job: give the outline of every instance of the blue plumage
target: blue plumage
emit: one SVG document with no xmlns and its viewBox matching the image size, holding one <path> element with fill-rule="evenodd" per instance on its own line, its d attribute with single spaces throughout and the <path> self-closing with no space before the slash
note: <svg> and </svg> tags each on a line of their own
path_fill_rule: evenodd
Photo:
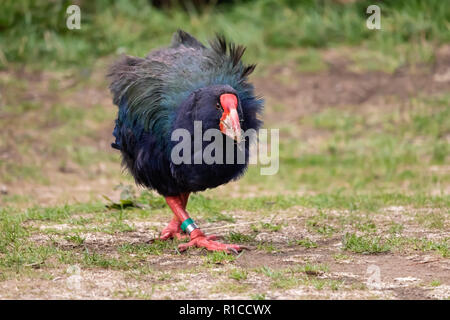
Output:
<svg viewBox="0 0 450 320">
<path fill-rule="evenodd" d="M 210 47 L 206 47 L 184 31 L 179 31 L 175 33 L 170 47 L 151 52 L 146 58 L 141 58 L 125 56 L 112 66 L 109 76 L 111 80 L 110 88 L 114 97 L 114 103 L 119 106 L 118 116 L 113 134 L 117 140 L 111 146 L 121 151 L 123 158 L 123 163 L 134 177 L 137 183 L 157 191 L 164 196 L 178 195 L 182 193 L 200 191 L 226 183 L 241 176 L 247 167 L 249 142 L 245 142 L 245 164 L 175 164 L 171 162 L 170 153 L 177 141 L 170 141 L 173 130 L 183 128 L 193 133 L 194 120 L 202 120 L 203 132 L 210 128 L 219 129 L 221 113 L 216 107 L 219 96 L 225 93 L 234 93 L 239 101 L 238 112 L 242 130 L 258 129 L 262 123 L 258 118 L 263 106 L 262 101 L 255 96 L 253 87 L 246 79 L 253 70 L 255 65 L 245 66 L 240 60 L 245 48 L 227 43 L 221 36 L 210 42 Z M 203 149 L 209 143 L 203 142 Z"/>
</svg>

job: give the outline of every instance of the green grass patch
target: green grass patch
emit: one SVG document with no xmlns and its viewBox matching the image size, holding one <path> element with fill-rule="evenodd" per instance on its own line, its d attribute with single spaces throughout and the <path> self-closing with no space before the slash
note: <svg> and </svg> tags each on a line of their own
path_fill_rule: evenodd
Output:
<svg viewBox="0 0 450 320">
<path fill-rule="evenodd" d="M 440 280 L 433 280 L 432 282 L 431 280 L 430 286 L 435 287 L 437 287 L 441 285 L 442 284 Z"/>
<path fill-rule="evenodd" d="M 255 236 L 253 235 L 249 235 L 238 232 L 235 232 L 231 231 L 226 237 L 227 242 L 236 243 L 247 243 L 254 242 L 255 240 Z"/>
<path fill-rule="evenodd" d="M 246 280 L 248 275 L 248 271 L 244 269 L 237 269 L 237 268 L 230 271 L 229 276 L 230 279 L 233 279 L 238 281 L 245 280 Z"/>
<path fill-rule="evenodd" d="M 107 255 L 95 252 L 90 252 L 86 250 L 83 254 L 82 262 L 85 267 L 99 267 L 105 269 L 129 270 L 138 266 L 135 263 L 126 259 L 120 259 L 109 257 Z"/>
<path fill-rule="evenodd" d="M 390 249 L 389 245 L 382 241 L 381 237 L 371 236 L 368 235 L 358 236 L 355 234 L 346 233 L 342 240 L 343 248 L 344 250 L 348 250 L 356 253 L 365 254 L 374 254 L 388 252 Z"/>
<path fill-rule="evenodd" d="M 373 3 L 367 0 L 346 3 L 306 1 L 302 2 L 268 0 L 224 4 L 212 6 L 208 5 L 202 10 L 193 9 L 183 10 L 177 6 L 169 10 L 160 10 L 151 6 L 149 2 L 142 0 L 132 3 L 121 1 L 84 2 L 80 4 L 82 15 L 81 30 L 68 30 L 65 25 L 67 2 L 20 2 L 9 0 L 4 3 L 0 21 L 3 32 L 0 42 L 0 62 L 3 67 L 11 62 L 26 63 L 49 67 L 63 67 L 79 65 L 81 60 L 87 67 L 100 57 L 124 52 L 145 57 L 150 48 L 168 44 L 172 33 L 178 28 L 186 29 L 204 41 L 216 32 L 220 32 L 249 47 L 248 56 L 264 61 L 280 60 L 287 56 L 286 51 L 300 47 L 310 49 L 298 58 L 300 67 L 321 71 L 323 65 L 315 52 L 315 48 L 362 45 L 367 48 L 365 55 L 354 56 L 359 65 L 365 65 L 374 59 L 378 65 L 387 65 L 394 68 L 405 63 L 428 61 L 433 58 L 422 43 L 444 43 L 449 41 L 447 26 L 450 9 L 447 1 L 430 0 L 425 3 L 418 0 L 389 1 L 378 3 L 382 13 L 382 30 L 369 30 L 366 26 L 366 8 Z"/>
<path fill-rule="evenodd" d="M 296 244 L 303 247 L 308 248 L 306 249 L 313 248 L 317 248 L 318 246 L 319 245 L 315 242 L 307 238 L 303 239 L 301 239 L 296 241 Z"/>
<path fill-rule="evenodd" d="M 210 265 L 219 264 L 229 263 L 234 261 L 237 259 L 231 254 L 227 254 L 226 252 L 222 251 L 208 251 L 205 257 L 205 260 L 206 264 Z"/>
<path fill-rule="evenodd" d="M 295 269 L 297 273 L 298 272 L 302 272 L 305 273 L 309 275 L 317 275 L 325 273 L 329 271 L 329 267 L 327 265 L 321 264 L 314 264 L 308 263 L 304 265 Z"/>
<path fill-rule="evenodd" d="M 250 295 L 250 298 L 253 300 L 265 300 L 266 298 L 266 294 L 262 293 L 256 293 L 258 294 L 254 294 Z"/>
<path fill-rule="evenodd" d="M 257 250 L 266 251 L 264 252 L 271 253 L 275 253 L 279 252 L 279 249 L 275 247 L 275 245 L 271 242 L 259 242 L 257 245 Z"/>
<path fill-rule="evenodd" d="M 165 252 L 169 252 L 170 251 L 175 252 L 176 246 L 177 248 L 178 242 L 176 241 L 165 241 L 155 240 L 149 244 L 125 244 L 121 245 L 117 248 L 118 252 L 127 254 L 130 253 L 136 254 L 142 257 L 149 255 L 155 255 L 159 256 Z"/>
<path fill-rule="evenodd" d="M 76 234 L 72 235 L 68 235 L 64 238 L 67 240 L 79 246 L 84 244 L 85 240 L 85 237 L 80 236 L 79 234 Z"/>
</svg>

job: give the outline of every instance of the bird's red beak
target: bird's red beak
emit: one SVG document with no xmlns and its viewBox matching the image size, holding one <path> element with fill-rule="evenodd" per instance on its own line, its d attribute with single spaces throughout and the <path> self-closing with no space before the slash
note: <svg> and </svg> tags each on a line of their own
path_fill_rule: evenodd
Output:
<svg viewBox="0 0 450 320">
<path fill-rule="evenodd" d="M 220 102 L 222 107 L 224 111 L 220 120 L 220 124 L 219 125 L 221 132 L 228 136 L 239 143 L 241 140 L 241 131 L 240 122 L 237 110 L 238 105 L 238 101 L 236 95 L 227 93 L 220 96 Z"/>
</svg>

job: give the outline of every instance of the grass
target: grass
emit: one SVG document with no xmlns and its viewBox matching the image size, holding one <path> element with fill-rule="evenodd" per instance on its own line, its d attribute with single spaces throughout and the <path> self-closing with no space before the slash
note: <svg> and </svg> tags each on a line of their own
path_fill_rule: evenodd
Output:
<svg viewBox="0 0 450 320">
<path fill-rule="evenodd" d="M 96 252 L 90 252 L 86 250 L 83 255 L 83 259 L 82 262 L 85 267 L 99 267 L 103 269 L 108 269 L 129 270 L 135 266 L 130 262 L 125 260 L 113 258 L 107 256 Z"/>
<path fill-rule="evenodd" d="M 416 221 L 420 224 L 423 225 L 428 228 L 433 229 L 441 229 L 439 230 L 445 229 L 445 214 L 443 213 L 417 213 L 415 216 Z"/>
<path fill-rule="evenodd" d="M 392 235 L 401 234 L 404 229 L 404 226 L 401 224 L 397 223 L 393 222 L 395 223 L 392 223 L 389 229 L 389 233 L 394 234 Z"/>
<path fill-rule="evenodd" d="M 271 242 L 259 242 L 257 245 L 257 250 L 261 250 L 266 252 L 269 253 L 276 253 L 279 251 L 275 245 Z"/>
<path fill-rule="evenodd" d="M 383 205 L 390 206 L 409 205 L 418 207 L 425 206 L 432 206 L 438 208 L 445 208 L 448 204 L 448 197 L 430 196 L 407 196 L 400 194 L 382 194 L 347 196 L 342 196 L 330 194 L 320 194 L 312 196 L 266 196 L 243 199 L 233 199 L 226 201 L 215 199 L 207 200 L 218 207 L 227 207 L 227 210 L 234 210 L 243 209 L 252 212 L 270 212 L 274 210 L 285 210 L 297 206 L 309 208 L 327 209 L 367 210 L 368 207 L 374 212 L 379 212 Z M 5 218 L 13 214 L 20 223 L 35 221 L 38 222 L 67 223 L 80 226 L 92 223 L 104 223 L 103 230 L 123 232 L 134 230 L 131 226 L 123 222 L 123 219 L 147 219 L 149 214 L 148 210 L 138 208 L 127 210 L 108 210 L 103 203 L 82 203 L 77 204 L 49 207 L 32 207 L 24 210 L 12 208 L 6 208 L 2 211 Z M 330 222 L 334 223 L 333 219 L 322 213 L 308 219 L 306 225 L 322 234 L 326 234 L 323 230 L 336 228 L 326 224 Z M 226 238 L 233 242 L 250 242 L 254 241 L 254 235 L 232 232 Z M 358 229 L 364 231 L 371 231 L 375 230 L 373 222 L 365 222 L 357 224 Z M 168 207 L 159 207 L 151 211 L 152 216 L 162 215 L 166 217 L 169 213 Z M 203 195 L 192 195 L 193 200 L 189 207 L 190 211 L 200 211 L 196 204 L 196 198 L 202 198 L 202 203 L 206 202 Z M 257 227 L 258 230 L 273 231 L 278 231 L 280 226 L 268 223 L 262 223 L 266 228 Z M 435 216 L 444 218 L 443 214 L 433 214 L 432 222 L 436 220 Z M 395 230 L 399 230 L 400 226 L 393 225 Z M 268 208 L 266 202 L 274 202 Z M 426 226 L 435 227 L 433 223 Z M 359 207 L 354 204 L 359 203 Z M 105 220 L 109 222 L 104 224 Z M 200 208 L 204 208 L 203 204 Z"/>
<path fill-rule="evenodd" d="M 431 280 L 430 286 L 435 287 L 437 287 L 441 285 L 441 282 L 438 280 L 433 280 L 432 282 Z"/>
<path fill-rule="evenodd" d="M 210 291 L 212 293 L 219 293 L 234 294 L 238 294 L 247 292 L 249 289 L 249 285 L 247 284 L 234 283 L 226 282 L 221 282 L 223 283 L 219 283 L 213 287 Z"/>
<path fill-rule="evenodd" d="M 391 111 L 374 110 L 368 114 L 359 114 L 351 107 L 343 109 L 328 109 L 302 118 L 299 128 L 303 131 L 312 130 L 324 133 L 316 137 L 314 145 L 303 144 L 298 145 L 296 136 L 287 134 L 280 146 L 280 171 L 274 176 L 258 176 L 255 168 L 250 168 L 251 176 L 245 178 L 248 183 L 259 183 L 267 185 L 282 186 L 284 191 L 298 189 L 299 184 L 309 191 L 321 192 L 325 190 L 344 193 L 349 190 L 353 194 L 369 189 L 372 194 L 384 189 L 397 190 L 399 185 L 404 186 L 411 192 L 423 195 L 432 185 L 449 183 L 449 175 L 444 171 L 430 172 L 428 168 L 435 166 L 442 166 L 448 158 L 448 150 L 443 146 L 443 137 L 449 125 L 446 104 L 450 103 L 450 97 L 446 94 L 432 98 L 413 98 L 406 105 L 394 107 Z M 358 209 L 366 208 L 370 210 L 378 204 L 354 201 L 350 205 Z"/>
<path fill-rule="evenodd" d="M 282 273 L 280 272 L 275 271 L 269 267 L 265 266 L 263 266 L 257 270 L 256 271 L 261 273 L 271 278 L 278 278 L 282 276 Z"/>
<path fill-rule="evenodd" d="M 203 41 L 211 36 L 212 25 L 215 32 L 220 32 L 249 47 L 249 58 L 257 57 L 261 60 L 274 60 L 274 55 L 281 59 L 286 49 L 301 47 L 310 49 L 306 54 L 299 55 L 300 66 L 317 70 L 322 64 L 313 49 L 341 45 L 360 45 L 379 54 L 371 57 L 358 55 L 359 64 L 378 58 L 372 65 L 390 64 L 396 67 L 405 63 L 432 59 L 428 50 L 407 50 L 415 47 L 422 48 L 422 42 L 441 43 L 449 40 L 446 24 L 449 19 L 450 11 L 448 3 L 436 0 L 430 1 L 425 6 L 420 0 L 406 1 L 387 1 L 379 4 L 382 12 L 382 31 L 372 31 L 365 27 L 366 15 L 365 10 L 372 2 L 366 1 L 343 4 L 337 2 L 309 1 L 298 3 L 290 1 L 258 1 L 205 7 L 201 10 L 192 9 L 185 11 L 175 8 L 169 11 L 157 10 L 144 1 L 132 5 L 125 1 L 102 1 L 94 4 L 84 0 L 79 4 L 83 16 L 80 30 L 68 30 L 65 25 L 67 1 L 59 3 L 19 2 L 8 0 L 4 5 L 0 21 L 4 33 L 0 43 L 1 51 L 0 60 L 3 66 L 16 62 L 25 62 L 54 67 L 78 65 L 81 60 L 87 67 L 100 57 L 125 52 L 142 56 L 148 52 L 149 48 L 168 43 L 172 32 L 181 27 L 195 34 Z"/>
<path fill-rule="evenodd" d="M 264 266 L 254 271 L 262 274 L 271 279 L 271 289 L 281 289 L 285 290 L 301 286 L 308 286 L 313 287 L 318 290 L 321 290 L 325 288 L 332 290 L 338 290 L 345 283 L 341 280 L 322 278 L 317 277 L 329 271 L 328 265 L 319 264 L 321 265 L 307 263 L 307 264 L 298 267 L 279 269 L 274 269 Z"/>
<path fill-rule="evenodd" d="M 344 283 L 344 281 L 340 280 L 326 279 L 310 278 L 305 282 L 308 283 L 308 282 L 312 285 L 318 290 L 321 290 L 325 288 L 335 291 L 339 290 L 340 288 Z"/>
<path fill-rule="evenodd" d="M 327 69 L 327 67 L 320 54 L 317 50 L 313 49 L 308 49 L 305 53 L 298 56 L 295 60 L 296 61 L 298 70 L 302 72 L 316 72 L 323 71 Z"/>
<path fill-rule="evenodd" d="M 248 275 L 248 271 L 244 269 L 234 269 L 230 272 L 229 276 L 231 280 L 232 279 L 239 281 L 244 280 L 246 280 Z"/>
<path fill-rule="evenodd" d="M 269 222 L 261 222 L 257 225 L 252 225 L 251 227 L 254 232 L 266 231 L 275 232 L 280 231 L 282 227 L 282 225 L 277 224 L 273 224 Z"/>
<path fill-rule="evenodd" d="M 442 241 L 434 241 L 421 238 L 423 239 L 407 239 L 408 242 L 412 242 L 413 246 L 418 249 L 424 251 L 435 251 L 439 253 L 442 257 L 446 258 L 450 257 L 450 239 L 448 238 Z"/>
<path fill-rule="evenodd" d="M 390 247 L 386 244 L 382 242 L 381 237 L 369 236 L 357 236 L 355 233 L 351 234 L 347 233 L 344 237 L 342 242 L 344 250 L 348 250 L 357 253 L 369 254 L 382 253 L 389 251 Z"/>
<path fill-rule="evenodd" d="M 250 295 L 250 298 L 253 300 L 265 300 L 266 298 L 266 294 L 262 293 L 256 293 L 258 294 L 254 294 Z"/>
<path fill-rule="evenodd" d="M 222 251 L 216 251 L 212 252 L 208 252 L 206 256 L 205 257 L 205 261 L 207 265 L 223 264 L 235 261 L 236 258 L 232 255 L 226 253 Z"/>
<path fill-rule="evenodd" d="M 288 208 L 293 201 L 298 205 L 347 208 L 351 210 L 376 210 L 391 203 L 410 203 L 415 206 L 437 205 L 442 206 L 448 205 L 448 198 L 443 193 L 442 187 L 449 183 L 450 177 L 444 169 L 448 158 L 448 149 L 444 139 L 449 123 L 448 105 L 450 98 L 446 93 L 430 97 L 424 96 L 410 99 L 406 104 L 396 105 L 389 111 L 381 110 L 358 112 L 351 106 L 342 109 L 330 108 L 301 118 L 298 128 L 302 131 L 315 130 L 326 133 L 319 135 L 313 147 L 306 144 L 298 145 L 296 136 L 289 135 L 283 138 L 280 147 L 280 170 L 275 176 L 260 176 L 258 167 L 252 166 L 240 184 L 244 193 L 247 186 L 255 185 L 260 189 L 267 185 L 272 185 L 275 193 L 295 192 L 300 187 L 315 194 L 298 199 L 286 197 L 259 197 L 260 202 L 249 200 L 242 209 L 252 211 L 258 209 L 266 211 Z M 59 180 L 68 175 L 56 173 L 72 172 L 90 183 L 95 183 L 98 172 L 98 162 L 107 167 L 101 170 L 108 179 L 121 177 L 118 169 L 119 155 L 111 151 L 106 151 L 93 143 L 98 136 L 98 124 L 90 126 L 90 120 L 96 113 L 87 108 L 85 116 L 79 116 L 79 109 L 69 104 L 57 105 L 65 110 L 55 113 L 58 120 L 47 131 L 48 141 L 39 134 L 42 127 L 46 128 L 46 106 L 36 106 L 27 111 L 29 118 L 21 119 L 0 118 L 0 123 L 7 128 L 21 127 L 7 146 L 0 143 L 0 147 L 9 148 L 19 159 L 0 160 L 0 177 L 7 183 L 22 182 L 50 185 L 49 177 Z M 209 222 L 223 221 L 232 223 L 235 218 L 222 212 L 225 199 L 211 201 L 211 196 L 200 195 L 192 198 L 189 207 L 193 214 L 201 214 Z M 140 198 L 154 208 L 165 207 L 164 199 L 147 194 Z M 92 108 L 112 118 L 102 120 L 106 123 L 112 123 L 114 114 L 103 105 L 96 105 Z M 230 210 L 239 210 L 242 200 L 230 202 Z M 441 185 L 441 191 L 430 197 L 428 190 Z M 90 136 L 88 146 L 80 146 L 80 140 Z M 23 198 L 22 202 L 33 202 L 33 198 Z M 129 177 L 124 176 L 126 183 L 132 183 Z M 5 100 L 14 104 L 13 96 Z M 40 145 L 40 150 L 35 150 L 32 145 Z M 42 152 L 52 157 L 43 159 Z M 8 202 L 13 204 L 17 203 L 12 197 Z M 325 227 L 322 232 L 333 233 Z M 399 191 L 399 185 L 408 192 Z M 24 131 L 26 125 L 32 131 Z"/>
<path fill-rule="evenodd" d="M 321 265 L 307 263 L 307 264 L 304 265 L 297 269 L 297 271 L 303 272 L 309 275 L 317 275 L 328 272 L 329 271 L 329 267 L 327 265 L 319 264 Z"/>
<path fill-rule="evenodd" d="M 319 245 L 315 242 L 311 240 L 306 238 L 306 239 L 297 240 L 297 245 L 304 247 L 308 249 L 311 248 L 317 248 L 318 246 Z"/>
<path fill-rule="evenodd" d="M 85 237 L 80 236 L 79 234 L 74 234 L 76 235 L 69 235 L 65 237 L 65 239 L 75 244 L 76 245 L 83 245 L 85 241 Z"/>
<path fill-rule="evenodd" d="M 169 241 L 162 241 L 156 240 L 149 244 L 124 244 L 118 247 L 119 252 L 127 254 L 131 253 L 139 255 L 139 256 L 156 255 L 158 256 L 163 254 L 165 252 L 169 252 L 170 249 L 173 253 L 175 251 L 176 245 Z"/>
<path fill-rule="evenodd" d="M 350 261 L 351 259 L 351 257 L 347 255 L 340 253 L 333 255 L 334 260 L 338 262 L 345 261 Z"/>
<path fill-rule="evenodd" d="M 272 289 L 280 289 L 285 290 L 293 288 L 299 286 L 300 282 L 301 281 L 297 278 L 293 276 L 288 276 L 284 277 L 281 277 L 276 279 L 272 281 L 271 286 Z"/>
<path fill-rule="evenodd" d="M 18 270 L 25 266 L 45 261 L 45 257 L 59 255 L 63 260 L 80 261 L 64 254 L 52 245 L 36 246 L 28 238 L 30 234 L 40 230 L 34 228 L 32 223 L 58 223 L 72 225 L 66 231 L 47 227 L 43 233 L 53 237 L 61 235 L 68 241 L 80 247 L 85 244 L 85 231 L 94 230 L 106 233 L 126 233 L 134 230 L 127 224 L 123 223 L 123 219 L 148 219 L 147 215 L 141 215 L 142 209 L 138 208 L 127 210 L 110 210 L 100 203 L 90 204 L 78 204 L 50 207 L 34 207 L 23 210 L 10 208 L 1 210 L 1 224 L 0 251 L 3 255 L 3 266 Z M 354 229 L 367 234 L 359 236 L 354 233 L 347 233 L 343 239 L 343 249 L 360 254 L 373 254 L 396 250 L 416 250 L 436 252 L 444 257 L 449 257 L 449 241 L 434 241 L 417 238 L 396 237 L 404 230 L 403 225 L 395 223 L 388 226 L 391 237 L 385 239 L 371 234 L 377 229 L 373 221 L 353 220 Z M 286 209 L 297 206 L 316 208 L 322 211 L 324 207 L 333 208 L 355 208 L 346 204 L 345 198 L 341 197 L 338 202 L 330 200 L 330 196 L 318 195 L 303 197 L 280 196 L 274 197 L 261 197 L 228 201 L 226 206 L 228 210 L 235 206 L 251 211 L 264 213 L 267 203 L 272 203 L 269 210 Z M 133 254 L 142 257 L 174 252 L 177 243 L 156 241 L 151 244 L 124 244 L 117 247 L 119 253 L 125 255 Z M 257 243 L 257 249 L 272 253 L 279 252 L 276 244 L 269 242 L 256 242 L 254 234 L 231 232 L 226 239 L 231 242 L 242 243 Z M 84 256 L 82 263 L 89 266 L 125 268 L 126 264 L 100 256 L 95 253 L 89 253 Z M 306 225 L 314 226 L 331 224 L 330 228 L 337 229 L 336 220 L 323 211 L 307 221 Z M 236 260 L 233 256 L 218 252 L 205 255 L 205 262 L 210 265 L 226 263 Z M 417 198 L 401 196 L 384 195 L 380 200 L 389 205 L 411 205 Z M 425 203 L 430 206 L 445 207 L 448 199 L 431 197 Z M 306 238 L 295 242 L 300 246 L 312 249 L 317 248 L 317 243 Z M 194 195 L 193 208 L 199 202 L 204 209 L 206 201 L 202 195 Z M 277 231 L 276 224 L 262 223 L 261 231 Z M 153 215 L 158 215 L 158 211 L 165 215 L 169 213 L 167 208 L 157 206 Z M 442 214 L 433 214 L 431 222 L 435 222 L 437 217 L 444 222 L 446 216 Z M 425 227 L 432 228 L 437 227 L 425 218 Z M 213 204 L 218 207 L 226 205 L 217 199 Z M 145 201 L 149 195 L 145 193 L 138 198 Z M 98 223 L 103 224 L 103 228 L 91 229 Z M 422 199 L 416 205 L 424 205 Z M 342 255 L 342 259 L 347 260 L 348 256 Z M 319 232 L 323 237 L 328 234 Z M 373 196 L 366 199 L 373 201 Z M 418 223 L 424 223 L 419 218 Z M 200 200 L 194 201 L 197 196 Z M 353 221 L 345 219 L 344 222 Z M 340 255 L 337 259 L 342 260 Z"/>
<path fill-rule="evenodd" d="M 226 238 L 226 240 L 232 243 L 245 243 L 254 242 L 255 240 L 255 236 L 251 235 L 244 234 L 239 232 L 232 232 L 234 231 L 230 232 Z"/>
</svg>

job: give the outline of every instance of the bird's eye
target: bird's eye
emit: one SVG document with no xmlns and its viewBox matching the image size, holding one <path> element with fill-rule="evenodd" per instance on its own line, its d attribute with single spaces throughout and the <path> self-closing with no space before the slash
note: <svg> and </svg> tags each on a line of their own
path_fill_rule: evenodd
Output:
<svg viewBox="0 0 450 320">
<path fill-rule="evenodd" d="M 216 109 L 220 110 L 218 111 L 223 111 L 223 109 L 220 103 L 218 101 L 216 104 Z"/>
</svg>

